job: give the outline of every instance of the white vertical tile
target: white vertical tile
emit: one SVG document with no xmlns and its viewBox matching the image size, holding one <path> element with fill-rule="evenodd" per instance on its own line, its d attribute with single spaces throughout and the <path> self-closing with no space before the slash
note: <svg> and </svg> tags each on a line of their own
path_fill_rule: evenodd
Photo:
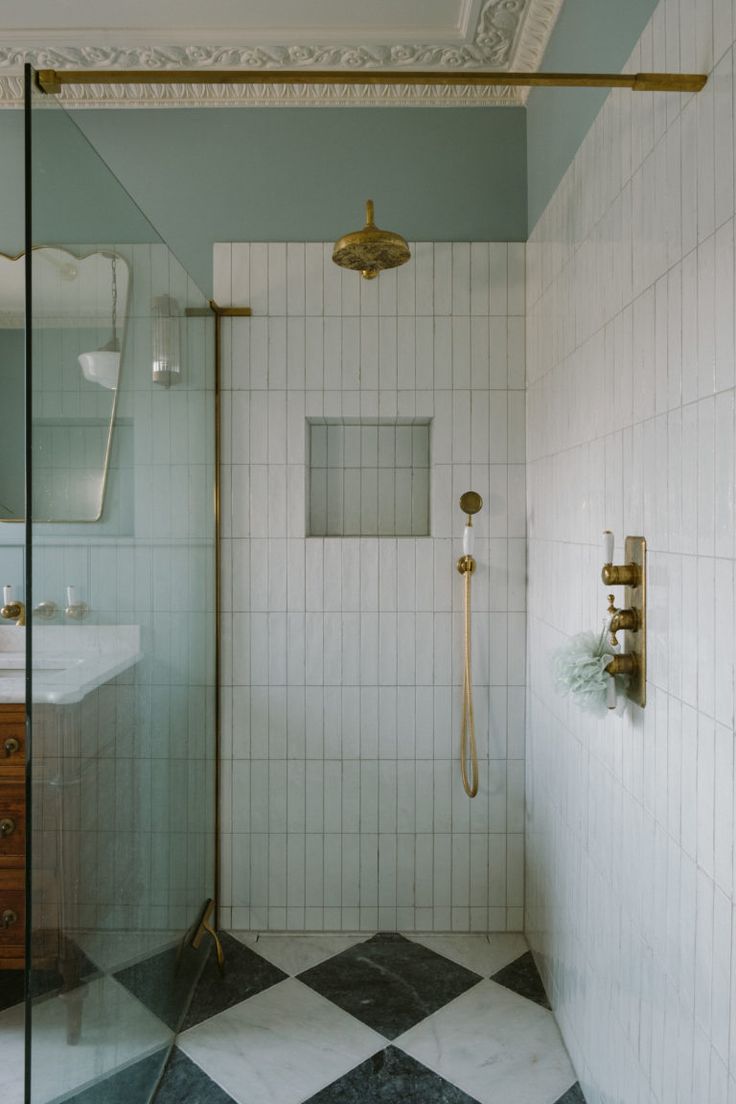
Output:
<svg viewBox="0 0 736 1104">
<path fill-rule="evenodd" d="M 528 722 L 526 929 L 560 1013 L 560 1024 L 590 1100 L 612 1093 L 631 1100 L 728 1099 L 727 1070 L 735 1049 L 726 1029 L 732 1004 L 733 814 L 733 658 L 727 627 L 733 611 L 733 207 L 733 4 L 662 0 L 633 54 L 627 69 L 718 64 L 704 95 L 643 100 L 611 94 L 536 228 L 527 249 L 528 440 L 530 715 Z M 553 692 L 547 657 L 568 634 L 595 626 L 601 610 L 597 572 L 602 478 L 608 522 L 620 541 L 627 532 L 643 532 L 650 544 L 650 681 L 647 708 L 595 722 Z M 638 994 L 615 1009 L 600 986 L 604 976 L 621 977 L 620 990 Z M 583 960 L 585 999 L 568 980 Z M 514 874 L 505 878 L 512 905 Z"/>
<path fill-rule="evenodd" d="M 505 708 L 494 705 L 495 754 L 514 750 L 513 785 L 507 787 L 505 763 L 492 790 L 498 836 L 518 826 L 523 761 L 524 603 L 524 331 L 523 246 L 419 242 L 411 267 L 383 276 L 369 295 L 352 275 L 334 269 L 327 246 L 274 243 L 230 248 L 231 279 L 236 251 L 244 285 L 263 318 L 249 319 L 248 358 L 231 411 L 222 482 L 229 487 L 224 528 L 238 541 L 251 536 L 254 543 L 229 547 L 228 600 L 238 617 L 233 678 L 242 680 L 232 721 L 243 763 L 252 770 L 248 802 L 237 807 L 238 825 L 267 844 L 238 883 L 238 917 L 267 926 L 395 926 L 484 930 L 488 922 L 506 926 L 519 893 L 522 852 L 503 841 L 503 866 L 490 919 L 485 866 L 488 807 L 483 797 L 471 811 L 458 787 L 455 742 L 460 619 L 449 615 L 456 587 L 457 496 L 471 480 L 489 504 L 478 522 L 477 602 L 500 611 L 490 634 L 476 621 L 477 713 L 481 733 L 490 722 L 485 680 L 498 680 Z M 304 539 L 306 463 L 312 463 L 311 531 L 427 532 L 421 497 L 429 492 L 424 426 L 372 426 L 352 434 L 352 418 L 432 416 L 432 539 Z M 489 522 L 497 553 L 513 531 L 513 572 L 489 592 L 484 565 L 494 559 L 487 537 Z M 506 681 L 516 680 L 513 722 L 506 720 Z M 345 419 L 340 423 L 306 425 L 306 417 Z M 235 433 L 247 411 L 248 434 Z M 220 248 L 219 266 L 227 268 L 226 248 Z M 431 794 L 430 801 L 415 802 L 415 792 Z"/>
</svg>

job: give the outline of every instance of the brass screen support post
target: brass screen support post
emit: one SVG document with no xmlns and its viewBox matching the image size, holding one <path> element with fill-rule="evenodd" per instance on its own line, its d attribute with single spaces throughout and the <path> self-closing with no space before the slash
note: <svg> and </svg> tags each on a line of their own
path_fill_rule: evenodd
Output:
<svg viewBox="0 0 736 1104">
<path fill-rule="evenodd" d="M 221 400 L 221 370 L 222 348 L 221 321 L 222 317 L 250 317 L 252 313 L 251 307 L 223 307 L 210 298 L 207 307 L 186 309 L 185 317 L 214 317 L 215 456 L 214 497 L 215 529 L 215 753 L 215 766 L 214 775 L 215 797 L 214 897 L 211 910 L 215 930 L 219 926 L 220 876 L 220 841 L 219 837 L 220 809 L 220 680 L 221 664 L 220 647 L 221 625 Z"/>
<path fill-rule="evenodd" d="M 708 79 L 705 74 L 667 73 L 612 74 L 590 72 L 582 73 L 518 72 L 464 70 L 459 72 L 415 70 L 280 70 L 172 69 L 150 70 L 107 69 L 103 70 L 41 69 L 36 72 L 37 87 L 46 94 L 60 94 L 63 85 L 113 84 L 178 84 L 269 85 L 286 84 L 309 85 L 387 85 L 489 87 L 588 87 L 629 89 L 636 92 L 674 92 L 689 93 L 701 91 Z"/>
</svg>

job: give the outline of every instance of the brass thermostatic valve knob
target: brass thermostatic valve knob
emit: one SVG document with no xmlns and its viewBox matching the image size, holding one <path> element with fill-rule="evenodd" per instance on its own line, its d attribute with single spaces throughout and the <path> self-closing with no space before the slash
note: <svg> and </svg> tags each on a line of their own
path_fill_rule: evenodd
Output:
<svg viewBox="0 0 736 1104">
<path fill-rule="evenodd" d="M 608 586 L 621 585 L 635 587 L 640 586 L 641 574 L 638 564 L 631 562 L 621 565 L 615 565 L 611 562 L 613 558 L 614 538 L 613 533 L 609 530 L 604 530 L 604 565 L 601 572 L 601 577 L 604 584 Z"/>
<path fill-rule="evenodd" d="M 16 829 L 16 821 L 10 817 L 4 817 L 0 819 L 0 837 L 5 838 L 13 834 Z"/>
<path fill-rule="evenodd" d="M 610 645 L 614 647 L 618 647 L 617 633 L 622 630 L 637 631 L 639 626 L 639 619 L 636 610 L 630 609 L 617 609 L 615 605 L 613 594 L 609 594 L 609 604 L 607 610 L 609 617 Z"/>
<path fill-rule="evenodd" d="M 8 908 L 3 911 L 0 917 L 3 927 L 6 929 L 10 927 L 17 922 L 18 918 L 17 913 L 12 909 Z"/>
<path fill-rule="evenodd" d="M 608 674 L 612 676 L 627 676 L 634 677 L 638 676 L 640 672 L 639 663 L 636 655 L 632 654 L 624 654 L 612 657 L 605 669 Z"/>
<path fill-rule="evenodd" d="M 17 753 L 20 749 L 20 744 L 17 738 L 13 737 L 9 737 L 4 742 L 4 748 L 5 756 L 9 757 Z"/>
</svg>

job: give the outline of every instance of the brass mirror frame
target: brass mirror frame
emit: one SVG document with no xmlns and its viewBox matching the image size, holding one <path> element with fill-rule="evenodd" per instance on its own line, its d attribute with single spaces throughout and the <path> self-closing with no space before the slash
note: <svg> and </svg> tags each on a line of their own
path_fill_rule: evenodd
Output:
<svg viewBox="0 0 736 1104">
<path fill-rule="evenodd" d="M 99 497 L 99 508 L 95 516 L 86 518 L 52 518 L 32 517 L 33 524 L 74 525 L 94 524 L 102 520 L 108 481 L 114 429 L 118 404 L 120 374 L 118 384 L 114 390 L 103 463 Z M 94 249 L 87 252 L 76 253 L 62 246 L 50 245 L 33 245 L 32 252 L 48 249 L 67 254 L 73 261 L 82 261 L 92 256 L 115 257 L 125 264 L 128 276 L 122 314 L 123 322 L 120 346 L 120 371 L 122 371 L 129 315 L 130 293 L 132 278 L 132 267 L 128 259 L 121 254 L 108 249 Z M 0 251 L 0 259 L 17 262 L 26 256 L 26 250 L 13 254 Z M 22 524 L 27 520 L 23 515 L 19 517 L 0 517 L 0 523 L 9 524 Z M 27 323 L 27 317 L 24 321 L 24 328 Z"/>
</svg>

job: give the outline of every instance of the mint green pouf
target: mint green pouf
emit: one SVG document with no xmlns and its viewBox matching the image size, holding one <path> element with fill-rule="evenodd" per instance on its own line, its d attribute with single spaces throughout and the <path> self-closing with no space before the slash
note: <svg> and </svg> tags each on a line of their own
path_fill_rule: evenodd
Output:
<svg viewBox="0 0 736 1104">
<path fill-rule="evenodd" d="M 569 695 L 583 711 L 602 717 L 608 715 L 608 681 L 610 676 L 606 674 L 605 668 L 616 653 L 606 642 L 606 626 L 599 635 L 592 632 L 580 632 L 553 653 L 553 663 L 557 693 Z M 624 680 L 616 676 L 617 698 L 624 686 Z"/>
</svg>

